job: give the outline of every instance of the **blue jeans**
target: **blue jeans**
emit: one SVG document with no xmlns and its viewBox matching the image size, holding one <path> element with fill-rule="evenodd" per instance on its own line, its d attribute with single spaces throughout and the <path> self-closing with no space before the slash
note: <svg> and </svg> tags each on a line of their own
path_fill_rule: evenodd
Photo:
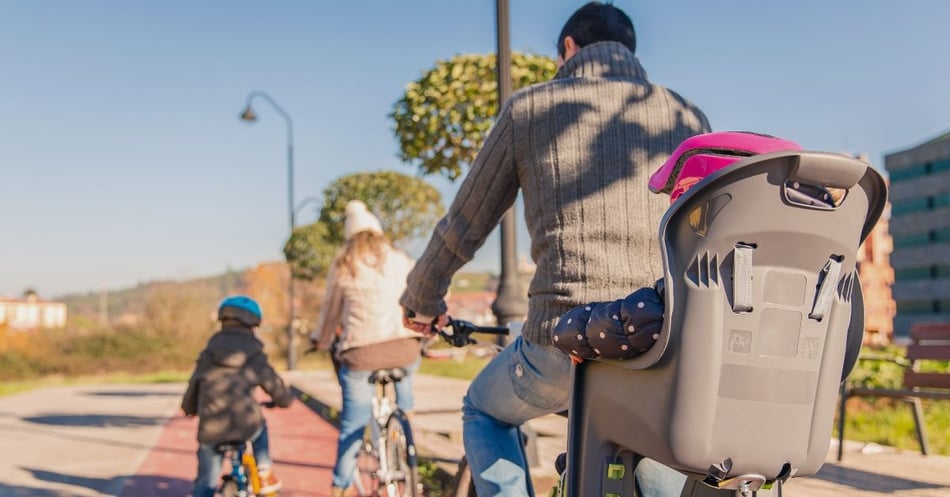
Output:
<svg viewBox="0 0 950 497">
<path fill-rule="evenodd" d="M 507 497 L 529 497 L 534 495 L 527 469 L 527 462 L 518 427 L 530 419 L 565 410 L 569 407 L 571 384 L 571 364 L 568 357 L 553 347 L 538 345 L 525 341 L 519 336 L 484 368 L 471 384 L 463 401 L 463 438 L 466 457 L 470 466 L 477 493 L 481 497 L 500 495 Z M 635 470 L 642 497 L 664 497 L 679 496 L 685 481 L 685 475 L 649 459 L 644 459 Z"/>
<path fill-rule="evenodd" d="M 221 474 L 223 454 L 216 450 L 217 443 L 201 443 L 197 451 L 198 465 L 197 476 L 192 495 L 194 497 L 213 497 Z M 272 466 L 272 461 L 269 450 L 269 441 L 266 421 L 257 433 L 251 439 L 252 448 L 259 468 Z"/>
<path fill-rule="evenodd" d="M 342 408 L 337 455 L 332 478 L 332 486 L 346 489 L 351 485 L 356 464 L 356 459 L 364 433 L 364 429 L 372 417 L 372 400 L 375 394 L 375 386 L 368 381 L 372 371 L 354 371 L 341 364 L 338 377 L 342 391 Z M 404 367 L 408 375 L 395 384 L 398 407 L 404 411 L 411 411 L 414 405 L 412 382 L 414 372 L 418 369 L 421 362 L 421 357 L 413 363 Z"/>
</svg>

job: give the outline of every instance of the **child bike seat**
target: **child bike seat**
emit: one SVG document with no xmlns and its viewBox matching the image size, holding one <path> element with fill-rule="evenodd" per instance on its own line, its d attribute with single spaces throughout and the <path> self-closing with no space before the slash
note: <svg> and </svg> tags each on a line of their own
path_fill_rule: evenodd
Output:
<svg viewBox="0 0 950 497">
<path fill-rule="evenodd" d="M 865 162 L 842 155 L 798 150 L 786 150 L 749 157 L 710 174 L 685 192 L 666 212 L 658 232 L 664 260 L 665 304 L 663 325 L 657 343 L 643 354 L 628 360 L 589 360 L 575 366 L 568 438 L 567 495 L 632 494 L 634 453 L 657 460 L 713 487 L 726 488 L 739 476 L 756 475 L 763 483 L 816 473 L 827 456 L 841 372 L 847 369 L 848 334 L 859 337 L 863 326 L 863 305 L 855 268 L 857 249 L 876 223 L 886 204 L 886 187 L 882 176 Z M 789 191 L 839 192 L 828 202 L 807 202 Z"/>
</svg>

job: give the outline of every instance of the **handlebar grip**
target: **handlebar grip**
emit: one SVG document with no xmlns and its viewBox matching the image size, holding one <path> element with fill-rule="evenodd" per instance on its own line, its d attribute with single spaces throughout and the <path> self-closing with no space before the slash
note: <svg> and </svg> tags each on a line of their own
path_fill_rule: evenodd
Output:
<svg viewBox="0 0 950 497">
<path fill-rule="evenodd" d="M 472 328 L 473 332 L 488 334 L 503 335 L 507 335 L 511 332 L 507 327 L 499 326 L 476 326 Z"/>
</svg>

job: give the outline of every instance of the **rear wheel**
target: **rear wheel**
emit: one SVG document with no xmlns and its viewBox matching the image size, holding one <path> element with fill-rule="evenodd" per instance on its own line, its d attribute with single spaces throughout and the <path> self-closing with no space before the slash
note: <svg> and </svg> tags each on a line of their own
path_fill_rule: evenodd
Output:
<svg viewBox="0 0 950 497">
<path fill-rule="evenodd" d="M 380 447 L 380 452 L 384 451 L 386 468 L 380 472 L 381 495 L 388 497 L 418 497 L 422 495 L 419 487 L 420 483 L 415 448 L 413 441 L 411 429 L 404 413 L 397 411 L 390 416 L 385 426 L 383 447 Z"/>
<path fill-rule="evenodd" d="M 460 461 L 457 472 L 453 481 L 452 490 L 448 495 L 450 497 L 477 497 L 475 487 L 472 478 L 471 470 L 464 456 Z"/>
</svg>

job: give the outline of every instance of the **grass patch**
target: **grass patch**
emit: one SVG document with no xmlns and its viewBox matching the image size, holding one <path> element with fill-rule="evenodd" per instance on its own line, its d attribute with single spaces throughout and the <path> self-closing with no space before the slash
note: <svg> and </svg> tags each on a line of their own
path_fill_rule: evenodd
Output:
<svg viewBox="0 0 950 497">
<path fill-rule="evenodd" d="M 904 450 L 919 451 L 920 447 L 917 441 L 911 404 L 888 398 L 853 398 L 848 401 L 845 432 L 845 439 L 890 446 Z M 946 455 L 950 455 L 950 440 L 945 436 L 950 430 L 950 401 L 922 399 L 927 438 L 931 453 Z M 837 437 L 837 422 L 834 429 Z"/>
<path fill-rule="evenodd" d="M 462 359 L 424 359 L 419 369 L 419 373 L 423 374 L 469 380 L 473 379 L 485 366 L 489 362 L 490 358 L 479 358 L 471 356 L 467 356 Z"/>
<path fill-rule="evenodd" d="M 848 400 L 845 433 L 845 439 L 880 444 L 906 450 L 919 451 L 911 405 L 898 399 L 865 397 L 855 397 Z M 859 361 L 847 380 L 850 384 L 874 388 L 896 389 L 901 387 L 904 368 L 898 364 L 906 364 L 905 348 L 897 346 L 888 346 L 881 348 L 865 348 L 860 355 L 866 360 Z M 950 401 L 944 400 L 923 399 L 924 423 L 931 452 L 935 454 L 950 455 L 950 440 L 945 436 L 950 430 Z M 950 373 L 950 361 L 919 361 L 918 366 L 924 371 Z M 868 360 L 868 358 L 887 359 L 883 360 Z M 837 422 L 834 430 L 837 437 Z"/>
</svg>

